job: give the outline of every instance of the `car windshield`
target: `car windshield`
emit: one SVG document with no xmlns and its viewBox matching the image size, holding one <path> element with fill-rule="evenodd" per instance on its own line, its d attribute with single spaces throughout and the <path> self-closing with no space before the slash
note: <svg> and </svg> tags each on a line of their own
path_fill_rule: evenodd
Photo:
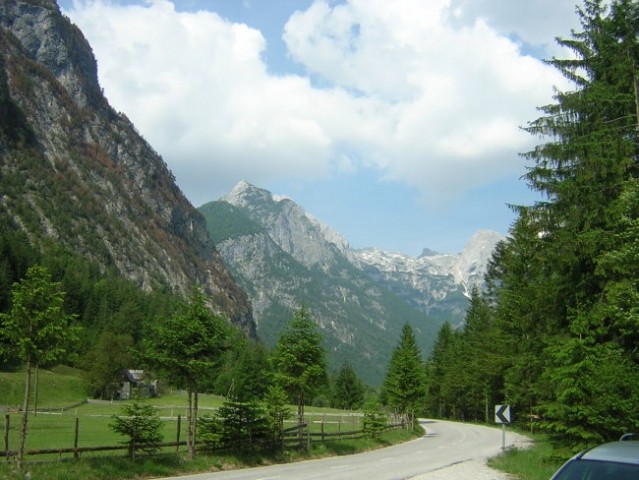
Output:
<svg viewBox="0 0 639 480">
<path fill-rule="evenodd" d="M 637 480 L 639 477 L 639 464 L 628 464 L 590 460 L 584 460 L 580 460 L 571 462 L 564 467 L 554 479 L 555 480 L 630 480 Z"/>
</svg>

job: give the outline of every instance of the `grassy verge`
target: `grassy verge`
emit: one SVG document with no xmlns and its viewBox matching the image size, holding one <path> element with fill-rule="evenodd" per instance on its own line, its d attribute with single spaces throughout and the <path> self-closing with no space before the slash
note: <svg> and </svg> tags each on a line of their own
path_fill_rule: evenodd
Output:
<svg viewBox="0 0 639 480">
<path fill-rule="evenodd" d="M 140 479 L 165 476 L 173 476 L 203 472 L 211 472 L 321 458 L 330 456 L 351 454 L 383 447 L 403 442 L 415 438 L 423 433 L 397 430 L 385 433 L 378 440 L 364 439 L 352 439 L 320 443 L 316 441 L 310 450 L 289 450 L 285 451 L 236 453 L 209 455 L 200 454 L 193 461 L 186 461 L 183 457 L 174 454 L 168 455 L 143 456 L 133 463 L 122 456 L 95 457 L 59 462 L 35 463 L 28 464 L 23 471 L 18 471 L 10 464 L 0 464 L 0 478 L 7 480 L 23 480 L 27 472 L 33 479 L 44 480 L 77 480 L 89 478 L 93 480 L 113 480 Z"/>
<path fill-rule="evenodd" d="M 572 453 L 565 451 L 558 451 L 556 447 L 548 436 L 539 434 L 532 437 L 534 442 L 530 448 L 524 449 L 512 449 L 494 458 L 490 459 L 488 463 L 490 467 L 510 474 L 519 480 L 548 480 Z"/>
</svg>

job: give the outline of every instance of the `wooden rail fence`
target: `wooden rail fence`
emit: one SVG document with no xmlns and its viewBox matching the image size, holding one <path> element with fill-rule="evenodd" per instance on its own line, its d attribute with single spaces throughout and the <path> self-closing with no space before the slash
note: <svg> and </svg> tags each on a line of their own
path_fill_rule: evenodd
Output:
<svg viewBox="0 0 639 480">
<path fill-rule="evenodd" d="M 321 442 L 363 438 L 364 432 L 360 429 L 342 430 L 343 421 L 326 421 L 325 415 L 320 422 L 316 420 L 311 422 L 320 425 L 320 432 L 312 431 L 309 422 L 284 429 L 282 439 L 278 443 L 260 444 L 260 446 L 282 446 L 286 448 L 310 448 L 314 439 Z M 69 447 L 38 449 L 26 449 L 25 456 L 50 455 L 57 455 L 59 459 L 66 455 L 70 455 L 74 458 L 79 458 L 82 453 L 93 452 L 103 452 L 125 450 L 130 448 L 128 442 L 117 445 L 93 446 L 83 447 L 79 446 L 79 435 L 80 425 L 78 417 L 74 417 L 75 426 L 73 446 Z M 4 429 L 4 447 L 0 452 L 0 457 L 10 458 L 17 455 L 17 450 L 11 450 L 9 445 L 10 415 L 6 413 Z M 180 424 L 181 416 L 177 415 L 178 424 L 176 441 L 170 442 L 162 442 L 155 445 L 160 449 L 167 449 L 174 448 L 178 454 L 180 447 L 186 446 L 186 441 L 180 440 Z M 405 425 L 400 423 L 389 423 L 386 429 L 401 428 Z M 338 431 L 326 431 L 325 426 L 331 424 L 338 424 Z M 206 447 L 203 441 L 196 441 L 196 447 Z M 215 448 L 221 450 L 230 448 L 227 446 L 221 445 Z M 144 450 L 147 445 L 139 445 L 139 450 Z M 207 448 L 211 450 L 210 444 Z"/>
</svg>

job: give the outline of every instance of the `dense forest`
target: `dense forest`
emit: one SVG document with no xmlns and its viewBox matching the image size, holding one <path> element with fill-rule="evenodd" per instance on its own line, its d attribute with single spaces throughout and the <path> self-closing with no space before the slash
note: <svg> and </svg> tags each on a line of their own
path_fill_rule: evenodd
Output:
<svg viewBox="0 0 639 480">
<path fill-rule="evenodd" d="M 475 293 L 462 331 L 455 331 L 446 325 L 440 331 L 429 366 L 428 410 L 433 414 L 459 419 L 491 419 L 493 404 L 510 403 L 518 421 L 537 421 L 539 426 L 577 444 L 602 441 L 639 428 L 639 168 L 638 76 L 639 54 L 639 4 L 633 0 L 586 0 L 578 12 L 582 29 L 557 41 L 572 51 L 573 57 L 548 61 L 575 85 L 571 91 L 556 91 L 553 103 L 540 108 L 542 116 L 525 127 L 528 132 L 541 140 L 537 147 L 522 156 L 530 163 L 524 181 L 543 196 L 532 206 L 514 206 L 517 216 L 508 239 L 498 246 L 490 267 L 487 292 Z"/>
<path fill-rule="evenodd" d="M 73 317 L 72 326 L 77 327 L 78 337 L 64 362 L 85 372 L 87 380 L 87 395 L 97 398 L 116 399 L 122 370 L 150 364 L 137 355 L 165 322 L 180 314 L 187 300 L 165 289 L 158 288 L 147 293 L 114 271 L 103 271 L 87 260 L 53 243 L 39 250 L 30 247 L 28 239 L 17 226 L 6 220 L 0 224 L 0 323 L 12 306 L 12 291 L 24 278 L 30 268 L 40 264 L 50 273 L 51 279 L 64 295 L 64 311 Z M 243 399 L 260 399 L 266 394 L 274 372 L 269 367 L 268 358 L 271 352 L 260 342 L 249 338 L 240 330 L 232 326 L 227 320 L 228 345 L 198 384 L 199 391 L 227 395 Z M 308 402 L 323 406 L 334 405 L 349 408 L 362 405 L 366 388 L 357 377 L 351 365 L 345 362 L 338 371 L 328 372 L 326 379 L 308 392 Z M 0 371 L 20 367 L 20 359 L 12 355 L 7 346 L 7 338 L 0 331 L 0 364 Z M 163 385 L 176 385 L 175 381 L 166 378 Z M 283 318 L 285 326 L 289 318 Z M 323 344 L 321 334 L 318 343 Z"/>
</svg>

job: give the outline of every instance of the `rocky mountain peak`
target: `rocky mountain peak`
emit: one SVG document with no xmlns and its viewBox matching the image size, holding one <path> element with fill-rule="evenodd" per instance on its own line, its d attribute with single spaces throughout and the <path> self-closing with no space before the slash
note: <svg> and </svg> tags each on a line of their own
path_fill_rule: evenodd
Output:
<svg viewBox="0 0 639 480">
<path fill-rule="evenodd" d="M 29 57 L 50 71 L 76 104 L 82 108 L 90 105 L 95 108 L 107 107 L 107 103 L 102 94 L 97 77 L 97 63 L 90 46 L 79 29 L 63 17 L 55 0 L 3 0 L 0 4 L 0 27 L 9 30 L 17 39 Z"/>
<path fill-rule="evenodd" d="M 257 187 L 244 180 L 242 180 L 236 184 L 232 190 L 220 199 L 238 207 L 250 207 L 258 205 L 263 205 L 272 204 L 274 200 L 271 192 Z"/>
<path fill-rule="evenodd" d="M 494 231 L 486 230 L 479 230 L 467 242 L 452 272 L 457 281 L 465 285 L 467 293 L 471 291 L 473 286 L 479 286 L 482 282 L 489 261 L 498 242 L 504 240 L 504 236 Z"/>
<path fill-rule="evenodd" d="M 338 247 L 346 242 L 334 231 L 306 213 L 303 208 L 289 198 L 273 196 L 269 191 L 256 187 L 245 181 L 241 181 L 234 187 L 230 193 L 220 199 L 242 209 L 254 220 L 263 225 L 271 239 L 284 251 L 289 254 L 303 265 L 308 266 L 318 265 L 323 268 L 335 261 L 335 256 L 341 254 Z"/>
<path fill-rule="evenodd" d="M 418 258 L 435 256 L 439 255 L 439 253 L 433 250 L 428 248 L 424 248 Z"/>
<path fill-rule="evenodd" d="M 471 272 L 480 279 L 490 251 L 492 233 L 481 232 L 468 242 L 463 254 L 440 254 L 426 250 L 420 259 L 375 248 L 363 250 L 349 249 L 347 239 L 306 212 L 290 198 L 278 196 L 243 181 L 219 201 L 199 207 L 210 227 L 220 230 L 216 235 L 218 249 L 240 283 L 248 293 L 253 305 L 260 338 L 272 344 L 280 330 L 283 312 L 292 312 L 301 305 L 308 306 L 326 335 L 327 344 L 336 352 L 336 359 L 345 358 L 355 362 L 374 384 L 381 382 L 380 366 L 386 365 L 393 346 L 388 340 L 408 322 L 415 327 L 421 343 L 428 351 L 442 322 L 462 323 L 469 303 L 466 294 L 471 289 Z"/>
</svg>

